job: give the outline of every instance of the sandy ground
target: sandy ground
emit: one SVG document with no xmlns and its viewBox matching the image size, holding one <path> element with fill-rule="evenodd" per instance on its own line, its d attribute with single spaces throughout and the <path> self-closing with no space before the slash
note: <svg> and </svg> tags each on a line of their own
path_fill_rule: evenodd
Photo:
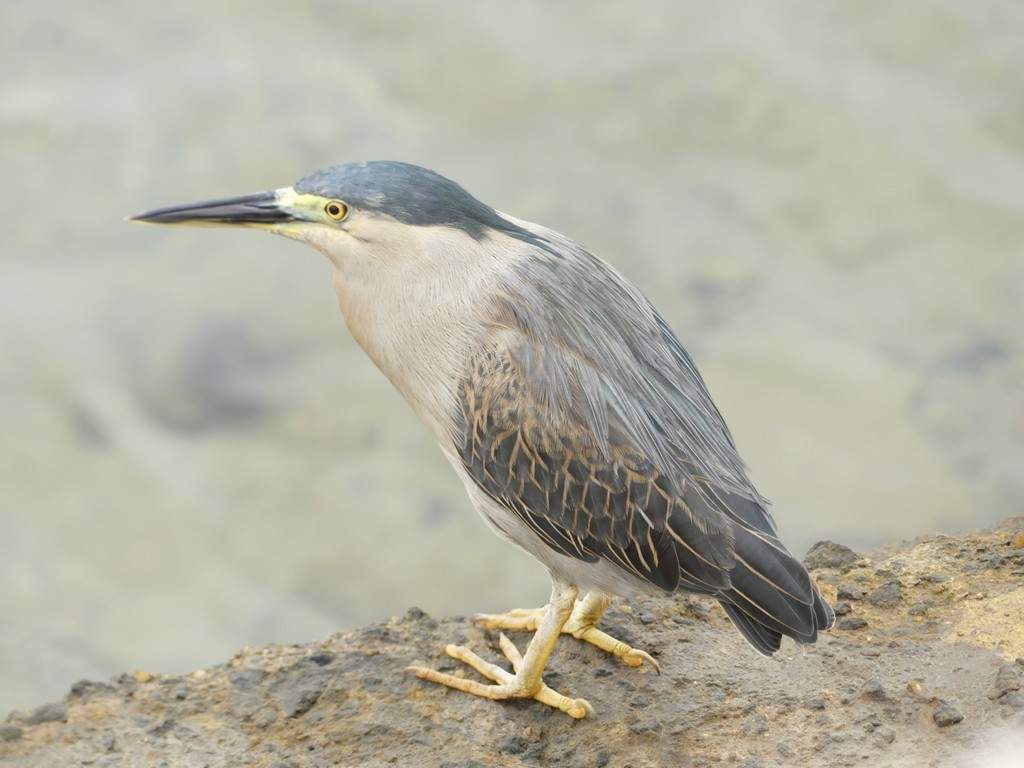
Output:
<svg viewBox="0 0 1024 768">
<path fill-rule="evenodd" d="M 311 250 L 255 233 L 160 230 L 127 225 L 124 216 L 155 205 L 283 186 L 320 165 L 366 158 L 398 158 L 437 168 L 498 208 L 567 232 L 619 267 L 653 298 L 693 353 L 793 551 L 825 537 L 863 547 L 928 531 L 962 529 L 1020 512 L 1024 458 L 1024 151 L 1023 14 L 1017 0 L 873 2 L 844 6 L 799 0 L 747 4 L 661 3 L 431 3 L 57 3 L 5 2 L 0 33 L 0 193 L 5 210 L 0 264 L 0 712 L 54 698 L 73 680 L 139 667 L 173 673 L 210 665 L 245 645 L 303 642 L 400 613 L 412 603 L 440 616 L 540 602 L 548 594 L 542 570 L 488 534 L 417 422 L 348 338 L 336 314 L 327 264 Z"/>
</svg>

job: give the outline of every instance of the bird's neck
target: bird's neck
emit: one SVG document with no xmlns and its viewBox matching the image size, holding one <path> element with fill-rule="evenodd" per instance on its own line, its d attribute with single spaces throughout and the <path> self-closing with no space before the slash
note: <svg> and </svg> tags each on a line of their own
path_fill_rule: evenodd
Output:
<svg viewBox="0 0 1024 768">
<path fill-rule="evenodd" d="M 427 260 L 410 260 L 395 264 L 393 269 L 366 271 L 335 269 L 335 289 L 342 315 L 355 340 L 409 403 L 444 450 L 451 450 L 453 416 L 460 412 L 457 397 L 458 384 L 469 369 L 471 356 L 479 346 L 488 330 L 487 321 L 494 305 L 493 293 L 498 277 L 495 263 L 483 258 L 475 264 L 443 265 L 435 258 Z"/>
</svg>

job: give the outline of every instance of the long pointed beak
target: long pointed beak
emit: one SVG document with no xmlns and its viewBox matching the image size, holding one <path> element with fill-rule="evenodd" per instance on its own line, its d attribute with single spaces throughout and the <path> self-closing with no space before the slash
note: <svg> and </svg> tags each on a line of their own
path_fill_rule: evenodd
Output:
<svg viewBox="0 0 1024 768">
<path fill-rule="evenodd" d="M 158 224 L 211 225 L 236 225 L 266 227 L 307 219 L 291 204 L 297 198 L 291 187 L 228 198 L 174 205 L 150 210 L 131 216 L 128 220 Z"/>
</svg>

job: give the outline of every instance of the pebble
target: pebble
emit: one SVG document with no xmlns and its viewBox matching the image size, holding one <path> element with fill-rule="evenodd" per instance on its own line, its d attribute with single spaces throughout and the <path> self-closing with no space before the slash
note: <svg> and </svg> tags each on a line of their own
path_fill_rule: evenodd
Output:
<svg viewBox="0 0 1024 768">
<path fill-rule="evenodd" d="M 848 568 L 860 560 L 860 556 L 849 547 L 827 540 L 818 542 L 812 546 L 804 559 L 804 565 L 810 569 L 835 568 Z"/>
<path fill-rule="evenodd" d="M 746 719 L 740 726 L 740 731 L 749 735 L 761 735 L 769 732 L 769 725 L 767 717 L 763 714 L 757 714 Z"/>
<path fill-rule="evenodd" d="M 882 682 L 876 679 L 865 681 L 862 691 L 866 697 L 879 700 L 883 700 L 889 697 Z"/>
<path fill-rule="evenodd" d="M 843 600 L 836 603 L 832 606 L 835 615 L 842 616 L 850 613 L 852 609 L 850 602 Z"/>
<path fill-rule="evenodd" d="M 837 629 L 847 631 L 859 630 L 867 627 L 867 621 L 861 617 L 847 617 L 837 621 Z"/>
<path fill-rule="evenodd" d="M 1024 698 L 1019 691 L 1012 691 L 1000 698 L 1000 704 L 1012 709 L 1024 709 Z"/>
<path fill-rule="evenodd" d="M 913 604 L 908 611 L 908 615 L 913 616 L 926 616 L 929 609 L 929 605 L 923 602 L 918 602 Z"/>
<path fill-rule="evenodd" d="M 853 600 L 855 601 L 863 599 L 864 594 L 863 590 L 859 586 L 849 584 L 838 587 L 837 597 L 842 600 Z"/>
<path fill-rule="evenodd" d="M 648 719 L 635 722 L 629 726 L 630 731 L 638 735 L 653 733 L 660 733 L 662 729 L 662 725 L 658 720 L 652 719 Z"/>
<path fill-rule="evenodd" d="M 894 730 L 889 728 L 883 728 L 876 731 L 874 737 L 880 744 L 890 744 L 894 742 L 896 737 L 896 734 Z"/>
<path fill-rule="evenodd" d="M 6 742 L 19 740 L 23 735 L 23 729 L 17 725 L 9 724 L 0 725 L 0 741 L 4 741 Z"/>
<path fill-rule="evenodd" d="M 67 715 L 67 707 L 58 703 L 48 703 L 37 708 L 24 718 L 23 722 L 28 725 L 34 725 L 47 722 L 63 721 Z"/>
<path fill-rule="evenodd" d="M 1019 691 L 1021 687 L 1014 664 L 1006 663 L 999 668 L 993 686 L 988 695 L 989 700 L 995 700 L 1000 698 L 1012 691 Z"/>
<path fill-rule="evenodd" d="M 526 750 L 529 745 L 526 739 L 518 734 L 509 734 L 498 744 L 498 751 L 509 754 L 519 754 Z"/>
<path fill-rule="evenodd" d="M 947 727 L 961 722 L 964 718 L 963 710 L 955 703 L 940 699 L 937 704 L 936 708 L 932 715 L 932 719 L 938 727 Z"/>
<path fill-rule="evenodd" d="M 871 592 L 868 598 L 869 602 L 878 607 L 883 608 L 892 608 L 896 606 L 902 598 L 902 590 L 899 582 L 892 582 L 879 587 Z"/>
</svg>

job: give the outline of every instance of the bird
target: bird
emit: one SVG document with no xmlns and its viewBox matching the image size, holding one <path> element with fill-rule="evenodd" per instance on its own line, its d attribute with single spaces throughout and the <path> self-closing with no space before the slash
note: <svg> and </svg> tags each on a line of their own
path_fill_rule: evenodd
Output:
<svg viewBox="0 0 1024 768">
<path fill-rule="evenodd" d="M 544 682 L 543 672 L 558 638 L 565 633 L 612 654 L 630 666 L 660 668 L 654 657 L 603 632 L 596 626 L 613 598 L 644 594 L 696 593 L 716 598 L 735 627 L 759 654 L 773 655 L 784 636 L 810 644 L 834 624 L 834 612 L 803 565 L 781 542 L 766 499 L 752 486 L 734 440 L 693 361 L 666 320 L 640 290 L 607 263 L 557 231 L 499 212 L 444 176 L 419 166 L 393 160 L 338 164 L 308 174 L 291 186 L 245 195 L 156 208 L 128 218 L 142 223 L 248 227 L 265 230 L 310 245 L 331 260 L 338 306 L 351 335 L 417 414 L 463 483 L 473 506 L 494 533 L 531 555 L 548 570 L 553 587 L 546 607 L 474 616 L 475 623 L 499 632 L 499 645 L 513 671 L 482 658 L 467 647 L 451 644 L 444 651 L 480 674 L 487 682 L 418 665 L 406 668 L 421 679 L 492 700 L 534 699 L 578 719 L 594 712 L 587 700 L 555 691 Z M 523 654 L 504 633 L 513 629 L 534 632 Z"/>
</svg>

